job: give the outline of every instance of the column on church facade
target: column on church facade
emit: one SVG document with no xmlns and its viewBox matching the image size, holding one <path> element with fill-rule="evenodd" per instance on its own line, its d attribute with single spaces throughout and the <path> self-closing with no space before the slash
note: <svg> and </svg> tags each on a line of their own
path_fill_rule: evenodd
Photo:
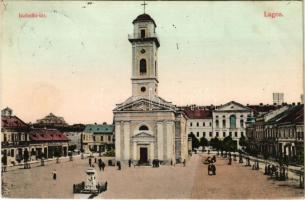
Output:
<svg viewBox="0 0 305 200">
<path fill-rule="evenodd" d="M 173 143 L 174 132 L 174 122 L 170 121 L 166 123 L 166 127 L 167 143 L 167 159 L 169 160 L 173 160 L 174 163 L 175 159 L 173 157 L 174 149 L 173 151 L 174 147 L 174 141 Z"/>
<path fill-rule="evenodd" d="M 133 142 L 133 160 L 137 160 L 137 143 L 135 142 Z"/>
<path fill-rule="evenodd" d="M 121 135 L 120 130 L 120 122 L 115 122 L 115 150 L 116 160 L 120 160 L 121 158 L 121 153 L 120 155 L 121 150 L 121 146 L 120 139 L 121 141 L 120 133 Z"/>
<path fill-rule="evenodd" d="M 130 122 L 126 121 L 128 122 L 124 122 L 124 129 L 123 127 L 124 131 L 123 131 L 124 133 L 124 158 L 125 160 L 129 160 L 130 158 Z"/>
<path fill-rule="evenodd" d="M 159 160 L 163 160 L 164 159 L 163 156 L 163 123 L 161 122 L 157 122 L 157 144 L 158 154 L 158 158 Z"/>
<path fill-rule="evenodd" d="M 154 151 L 154 142 L 150 143 L 150 158 L 149 158 L 151 162 L 154 158 L 155 160 Z"/>
</svg>

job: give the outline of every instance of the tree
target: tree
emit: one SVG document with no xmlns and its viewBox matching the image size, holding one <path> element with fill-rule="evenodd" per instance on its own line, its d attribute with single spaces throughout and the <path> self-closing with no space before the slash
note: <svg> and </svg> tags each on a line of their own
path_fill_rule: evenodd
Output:
<svg viewBox="0 0 305 200">
<path fill-rule="evenodd" d="M 7 155 L 5 153 L 2 157 L 2 163 L 3 165 L 7 165 Z"/>
<path fill-rule="evenodd" d="M 236 141 L 235 141 L 230 137 L 232 136 L 228 136 L 224 138 L 223 143 L 223 150 L 227 152 L 233 152 L 237 151 L 237 145 Z"/>
<path fill-rule="evenodd" d="M 76 149 L 76 145 L 70 145 L 68 148 L 69 151 L 74 151 Z"/>
<path fill-rule="evenodd" d="M 194 150 L 194 149 L 199 147 L 199 141 L 193 133 L 189 134 L 189 136 L 192 140 L 192 150 Z"/>
<path fill-rule="evenodd" d="M 240 140 L 239 138 L 239 142 L 240 146 L 245 147 L 247 146 L 247 141 L 245 137 L 243 136 L 245 135 L 241 135 Z"/>
<path fill-rule="evenodd" d="M 213 137 L 210 141 L 210 145 L 217 150 L 221 150 L 222 148 L 222 141 L 220 141 L 216 136 L 214 139 Z"/>
<path fill-rule="evenodd" d="M 209 145 L 209 141 L 204 137 L 202 137 L 199 142 L 200 146 L 204 147 Z"/>
</svg>

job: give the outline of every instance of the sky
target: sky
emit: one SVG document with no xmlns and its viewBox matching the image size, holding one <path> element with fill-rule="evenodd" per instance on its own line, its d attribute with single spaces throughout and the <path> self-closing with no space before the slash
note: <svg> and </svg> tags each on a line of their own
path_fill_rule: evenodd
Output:
<svg viewBox="0 0 305 200">
<path fill-rule="evenodd" d="M 1 19 L 3 32 L 1 39 L 1 108 L 10 107 L 16 115 L 26 122 L 34 122 L 51 112 L 62 117 L 69 123 L 112 123 L 113 116 L 112 111 L 117 103 L 121 103 L 131 96 L 131 45 L 128 40 L 128 35 L 134 31 L 132 22 L 138 15 L 143 13 L 142 2 L 101 2 L 93 1 L 91 5 L 86 2 L 62 1 L 27 1 L 6 2 Z M 233 100 L 243 104 L 272 103 L 272 92 L 283 92 L 286 103 L 299 102 L 303 88 L 302 1 L 242 2 L 235 1 L 223 2 L 219 1 L 213 2 L 161 2 L 156 2 L 147 2 L 146 12 L 154 19 L 157 25 L 157 32 L 161 45 L 158 52 L 159 96 L 177 105 L 221 105 Z M 28 13 L 45 14 L 40 18 L 20 18 L 19 16 Z M 284 15 L 277 18 L 265 17 L 264 12 L 275 12 Z"/>
</svg>

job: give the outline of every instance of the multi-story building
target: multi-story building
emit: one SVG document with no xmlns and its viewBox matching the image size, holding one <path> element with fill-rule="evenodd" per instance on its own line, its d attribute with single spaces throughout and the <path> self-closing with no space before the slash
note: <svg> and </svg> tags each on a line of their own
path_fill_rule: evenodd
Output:
<svg viewBox="0 0 305 200">
<path fill-rule="evenodd" d="M 207 138 L 209 141 L 213 136 L 213 124 L 212 111 L 207 108 L 203 107 L 185 107 L 184 110 L 188 118 L 187 123 L 187 133 L 189 134 L 193 134 L 199 139 L 203 137 Z"/>
<path fill-rule="evenodd" d="M 254 114 L 252 109 L 241 104 L 233 101 L 232 101 L 220 106 L 193 106 L 181 107 L 188 117 L 187 122 L 187 134 L 193 134 L 199 139 L 203 137 L 207 138 L 209 140 L 216 137 L 222 140 L 223 139 L 228 136 L 231 136 L 234 141 L 235 139 L 238 149 L 239 147 L 239 140 L 242 135 L 246 136 L 245 135 L 247 117 L 252 116 Z"/>
<path fill-rule="evenodd" d="M 13 116 L 13 112 L 10 108 L 6 108 L 2 110 L 1 115 L 2 113 L 1 120 L 2 121 L 1 128 L 1 148 L 2 156 L 7 156 L 7 160 L 8 164 L 12 164 L 18 162 L 19 162 L 23 159 L 23 155 L 25 150 L 29 150 L 29 141 L 30 143 L 29 133 L 30 127 L 24 122 L 16 116 Z"/>
<path fill-rule="evenodd" d="M 267 152 L 272 155 L 278 157 L 287 157 L 290 159 L 294 159 L 297 155 L 297 153 L 304 150 L 303 146 L 304 138 L 304 106 L 300 104 L 295 106 L 296 105 L 291 106 L 286 110 L 266 122 L 265 126 L 264 135 L 263 133 L 264 142 L 262 145 L 262 150 Z"/>
<path fill-rule="evenodd" d="M 287 157 L 290 159 L 295 159 L 304 150 L 303 146 L 304 138 L 304 112 L 303 103 L 298 105 L 286 105 L 279 108 L 268 113 L 263 114 L 259 115 L 255 118 L 255 122 L 249 123 L 249 126 L 247 128 L 247 135 L 249 143 L 249 152 L 254 152 L 260 156 L 267 156 L 275 158 L 282 157 Z"/>
<path fill-rule="evenodd" d="M 75 146 L 75 149 L 80 150 L 81 150 L 81 140 L 82 132 L 84 131 L 85 127 L 85 125 L 81 124 L 75 124 L 67 127 L 63 127 L 57 128 L 59 131 L 63 132 L 63 133 L 69 140 L 69 146 Z"/>
<path fill-rule="evenodd" d="M 69 139 L 61 132 L 56 129 L 38 128 L 32 128 L 30 132 L 30 143 L 29 148 L 31 157 L 33 155 L 35 159 L 38 159 L 42 157 L 46 158 L 50 158 L 63 156 L 67 156 L 68 150 L 68 145 Z"/>
<path fill-rule="evenodd" d="M 86 127 L 83 132 L 81 134 L 81 151 L 87 153 L 91 153 L 89 152 L 93 151 L 93 133 L 86 130 Z"/>
<path fill-rule="evenodd" d="M 259 152 L 263 152 L 263 146 L 261 145 L 264 141 L 265 139 L 264 135 L 265 127 L 265 123 L 272 118 L 288 109 L 288 106 L 284 106 L 280 107 L 276 108 L 278 109 L 272 110 L 270 108 L 269 112 L 261 112 L 256 115 L 254 120 L 251 122 L 249 122 L 246 130 L 246 134 L 249 142 L 249 150 L 255 154 Z"/>
<path fill-rule="evenodd" d="M 92 142 L 90 145 L 91 150 L 97 152 L 103 152 L 114 148 L 114 125 L 109 125 L 106 123 L 102 123 L 104 124 L 93 124 L 87 125 L 84 131 L 84 133 L 89 134 L 91 134 L 92 138 Z"/>
<path fill-rule="evenodd" d="M 237 148 L 239 148 L 239 140 L 241 136 L 245 136 L 246 126 L 245 127 L 247 119 L 247 118 L 252 116 L 253 114 L 253 110 L 241 104 L 234 101 L 232 101 L 227 103 L 216 108 L 213 112 L 213 136 L 218 138 L 223 139 L 228 136 L 230 136 L 235 142 L 236 140 Z"/>
</svg>

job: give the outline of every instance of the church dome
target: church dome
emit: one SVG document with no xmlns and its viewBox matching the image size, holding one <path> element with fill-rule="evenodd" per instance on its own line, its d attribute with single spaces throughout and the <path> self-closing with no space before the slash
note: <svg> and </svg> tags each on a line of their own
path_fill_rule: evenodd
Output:
<svg viewBox="0 0 305 200">
<path fill-rule="evenodd" d="M 154 23 L 155 27 L 156 25 L 156 23 L 155 22 L 150 15 L 143 13 L 145 14 L 142 14 L 138 16 L 137 17 L 134 21 L 133 19 L 133 23 L 140 22 L 149 22 L 149 21 Z"/>
</svg>

